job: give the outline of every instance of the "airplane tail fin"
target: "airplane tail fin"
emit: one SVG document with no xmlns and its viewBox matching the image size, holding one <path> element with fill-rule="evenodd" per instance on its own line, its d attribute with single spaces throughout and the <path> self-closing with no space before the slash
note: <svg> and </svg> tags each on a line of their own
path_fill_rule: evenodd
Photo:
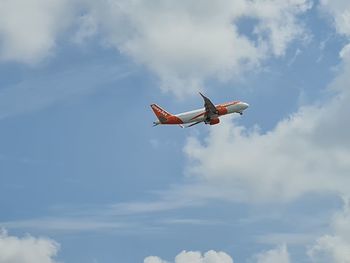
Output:
<svg viewBox="0 0 350 263">
<path fill-rule="evenodd" d="M 161 123 L 165 123 L 170 116 L 172 116 L 172 114 L 171 114 L 156 104 L 151 104 L 150 106 L 160 122 Z"/>
</svg>

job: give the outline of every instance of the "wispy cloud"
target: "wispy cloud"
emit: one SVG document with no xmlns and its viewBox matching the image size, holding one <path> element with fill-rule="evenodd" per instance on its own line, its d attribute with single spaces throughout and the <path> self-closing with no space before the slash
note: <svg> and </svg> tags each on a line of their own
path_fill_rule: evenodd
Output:
<svg viewBox="0 0 350 263">
<path fill-rule="evenodd" d="M 288 250 L 287 249 L 286 245 L 281 245 L 273 249 L 257 254 L 251 262 L 262 263 L 289 263 L 291 262 Z"/>
<path fill-rule="evenodd" d="M 313 233 L 268 233 L 270 234 L 256 236 L 256 240 L 257 242 L 262 244 L 273 245 L 285 244 L 292 245 L 305 245 L 309 244 L 314 240 L 317 235 L 316 233 L 312 234 Z"/>
<path fill-rule="evenodd" d="M 299 48 L 298 48 L 295 52 L 294 56 L 291 58 L 287 65 L 288 65 L 288 67 L 292 66 L 295 62 L 298 57 L 302 52 Z"/>
<path fill-rule="evenodd" d="M 174 225 L 203 225 L 201 226 L 215 225 L 224 224 L 224 222 L 216 220 L 197 219 L 193 218 L 171 218 L 167 219 L 164 219 L 159 221 L 159 223 L 163 224 Z"/>
<path fill-rule="evenodd" d="M 182 202 L 184 201 L 178 200 L 165 200 L 163 201 L 138 202 L 132 202 L 118 203 L 110 206 L 108 210 L 110 213 L 118 215 L 126 215 L 144 213 L 151 213 L 164 211 L 177 209 L 180 208 L 193 205 L 193 204 Z"/>
<path fill-rule="evenodd" d="M 106 65 L 90 65 L 77 68 L 68 69 L 57 73 L 53 73 L 37 78 L 31 78 L 24 80 L 18 84 L 0 90 L 0 119 L 15 115 L 26 113 L 39 110 L 55 104 L 61 101 L 73 99 L 78 96 L 90 94 L 120 79 L 127 77 L 132 72 L 126 70 L 120 66 Z"/>
<path fill-rule="evenodd" d="M 72 218 L 49 217 L 45 218 L 34 219 L 3 222 L 0 222 L 0 226 L 10 229 L 26 229 L 52 231 L 68 231 L 70 232 L 75 231 L 80 232 L 93 231 L 100 231 L 118 229 L 125 229 L 132 226 L 131 222 L 125 223 L 127 222 L 109 221 L 101 219 L 87 218 Z"/>
</svg>

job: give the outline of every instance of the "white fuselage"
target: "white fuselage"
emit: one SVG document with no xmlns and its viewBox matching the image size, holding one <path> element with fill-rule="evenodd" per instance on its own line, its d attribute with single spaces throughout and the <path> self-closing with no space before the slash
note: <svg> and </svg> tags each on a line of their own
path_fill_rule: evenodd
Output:
<svg viewBox="0 0 350 263">
<path fill-rule="evenodd" d="M 179 114 L 173 115 L 178 118 L 182 121 L 183 124 L 187 124 L 189 123 L 205 121 L 206 116 L 205 113 L 206 113 L 205 108 L 201 108 L 196 110 L 185 112 Z M 238 101 L 237 101 L 229 103 L 216 105 L 217 108 L 221 107 L 222 108 L 226 108 L 225 113 L 221 114 L 220 113 L 215 117 L 219 117 L 226 114 L 237 113 L 241 113 L 250 106 L 246 103 Z M 154 123 L 159 124 L 161 123 L 158 120 Z"/>
</svg>

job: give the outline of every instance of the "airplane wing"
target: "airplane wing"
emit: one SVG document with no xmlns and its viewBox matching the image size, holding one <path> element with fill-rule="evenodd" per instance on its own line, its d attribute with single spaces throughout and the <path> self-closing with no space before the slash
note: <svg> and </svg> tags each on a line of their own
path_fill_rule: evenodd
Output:
<svg viewBox="0 0 350 263">
<path fill-rule="evenodd" d="M 206 111 L 206 115 L 209 120 L 213 117 L 211 116 L 217 115 L 218 113 L 218 111 L 215 106 L 210 100 L 210 99 L 206 97 L 201 93 L 199 91 L 199 93 L 202 97 L 204 101 L 204 106 Z"/>
</svg>

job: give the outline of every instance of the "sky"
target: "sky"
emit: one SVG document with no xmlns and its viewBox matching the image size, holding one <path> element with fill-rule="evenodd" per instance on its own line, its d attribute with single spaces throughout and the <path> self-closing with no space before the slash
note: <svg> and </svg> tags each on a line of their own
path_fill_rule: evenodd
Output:
<svg viewBox="0 0 350 263">
<path fill-rule="evenodd" d="M 350 88 L 350 2 L 346 0 L 221 0 L 217 1 L 125 0 L 0 0 L 0 263 L 71 263 L 75 262 L 170 263 L 299 263 L 350 263 L 350 137 L 349 132 Z M 155 102 L 173 114 L 203 107 L 200 90 L 215 103 L 239 100 L 250 104 L 243 116 L 223 116 L 219 125 L 198 125 L 185 130 L 175 126 L 152 126 L 155 117 L 149 105 Z"/>
</svg>

